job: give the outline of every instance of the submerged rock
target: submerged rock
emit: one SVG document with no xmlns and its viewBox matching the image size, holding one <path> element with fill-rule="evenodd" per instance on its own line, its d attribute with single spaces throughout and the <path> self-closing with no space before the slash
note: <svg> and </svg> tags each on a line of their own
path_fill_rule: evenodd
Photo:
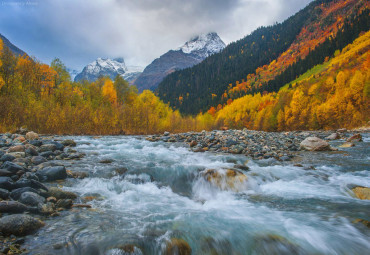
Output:
<svg viewBox="0 0 370 255">
<path fill-rule="evenodd" d="M 353 147 L 356 145 L 354 143 L 350 142 L 346 142 L 344 143 L 338 147 L 342 148 L 348 148 Z"/>
<path fill-rule="evenodd" d="M 303 251 L 300 247 L 292 243 L 283 237 L 276 235 L 268 235 L 264 236 L 256 237 L 255 240 L 254 254 L 265 255 L 285 255 L 296 254 L 294 255 L 303 254 L 307 254 L 307 253 Z"/>
<path fill-rule="evenodd" d="M 362 200 L 370 200 L 370 188 L 366 187 L 357 187 L 353 189 L 352 190 L 357 198 L 361 199 Z"/>
<path fill-rule="evenodd" d="M 42 221 L 36 218 L 34 218 L 28 215 L 21 214 L 17 214 L 15 215 L 5 216 L 0 219 L 0 232 L 1 232 L 5 235 L 11 235 L 22 236 L 27 235 L 33 233 L 40 228 L 45 225 Z"/>
<path fill-rule="evenodd" d="M 164 254 L 167 255 L 190 255 L 192 252 L 192 250 L 190 246 L 186 241 L 182 239 L 172 238 L 167 244 L 166 249 Z"/>
<path fill-rule="evenodd" d="M 247 176 L 240 171 L 232 169 L 224 169 L 220 170 L 208 169 L 203 174 L 203 178 L 204 176 L 205 180 L 223 190 L 241 191 L 241 190 L 245 189 L 247 180 L 248 180 Z"/>
<path fill-rule="evenodd" d="M 308 137 L 300 143 L 300 148 L 304 150 L 311 151 L 326 151 L 331 150 L 329 143 L 317 137 Z"/>
</svg>

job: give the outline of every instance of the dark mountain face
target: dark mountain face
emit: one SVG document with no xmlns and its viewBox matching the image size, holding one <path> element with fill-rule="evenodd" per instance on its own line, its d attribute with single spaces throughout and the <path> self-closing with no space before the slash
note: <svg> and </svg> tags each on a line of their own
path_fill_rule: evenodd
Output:
<svg viewBox="0 0 370 255">
<path fill-rule="evenodd" d="M 155 90 L 160 82 L 168 75 L 176 71 L 191 67 L 201 62 L 207 57 L 220 51 L 225 47 L 224 43 L 216 33 L 209 33 L 197 36 L 188 41 L 181 47 L 175 50 L 171 50 L 156 59 L 144 69 L 143 73 L 138 77 L 134 83 L 140 91 L 147 89 Z"/>
<path fill-rule="evenodd" d="M 27 55 L 26 53 L 17 47 L 9 41 L 6 37 L 1 34 L 0 35 L 0 39 L 3 41 L 4 45 L 5 45 L 16 55 L 20 56 Z"/>
</svg>

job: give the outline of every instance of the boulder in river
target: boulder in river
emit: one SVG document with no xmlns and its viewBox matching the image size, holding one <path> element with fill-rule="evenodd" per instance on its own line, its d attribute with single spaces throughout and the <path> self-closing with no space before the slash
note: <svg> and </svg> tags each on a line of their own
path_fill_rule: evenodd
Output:
<svg viewBox="0 0 370 255">
<path fill-rule="evenodd" d="M 240 171 L 232 169 L 223 169 L 219 170 L 211 169 L 207 169 L 203 174 L 203 178 L 204 176 L 205 180 L 221 189 L 222 190 L 230 190 L 235 191 L 237 192 L 242 190 L 245 189 L 246 185 L 248 179 L 247 176 Z"/>
<path fill-rule="evenodd" d="M 302 150 L 313 151 L 327 151 L 331 150 L 329 143 L 317 137 L 308 137 L 300 143 L 300 147 Z"/>
<path fill-rule="evenodd" d="M 190 246 L 186 241 L 182 239 L 172 238 L 167 244 L 166 249 L 164 254 L 167 255 L 188 255 L 192 254 L 192 250 Z"/>
<path fill-rule="evenodd" d="M 62 144 L 65 146 L 70 147 L 74 147 L 76 146 L 76 142 L 74 140 L 69 139 L 61 141 L 61 145 Z"/>
<path fill-rule="evenodd" d="M 0 232 L 1 232 L 5 235 L 11 235 L 22 236 L 34 233 L 34 232 L 46 224 L 37 218 L 32 217 L 28 215 L 20 214 L 14 214 L 16 215 L 5 216 L 0 219 Z"/>
<path fill-rule="evenodd" d="M 60 208 L 67 209 L 71 208 L 73 204 L 73 201 L 70 199 L 59 199 L 56 203 L 56 205 L 55 203 L 56 208 Z"/>
<path fill-rule="evenodd" d="M 346 142 L 361 142 L 362 140 L 362 135 L 358 133 L 359 134 L 355 134 L 346 140 L 348 141 Z"/>
<path fill-rule="evenodd" d="M 346 142 L 344 143 L 338 147 L 342 148 L 348 148 L 353 147 L 356 145 L 354 143 L 350 142 Z"/>
<path fill-rule="evenodd" d="M 21 188 L 18 188 L 11 191 L 10 196 L 13 200 L 19 200 L 22 194 L 26 192 L 30 192 L 34 193 L 39 194 L 39 191 L 33 188 L 29 187 L 25 187 Z"/>
<path fill-rule="evenodd" d="M 47 167 L 40 170 L 36 172 L 36 174 L 40 180 L 45 181 L 49 181 L 62 180 L 67 178 L 67 174 L 66 170 L 64 166 L 54 166 L 52 167 Z"/>
<path fill-rule="evenodd" d="M 39 150 L 40 152 L 55 151 L 57 148 L 55 144 L 54 144 L 48 143 L 50 144 L 45 144 L 41 145 L 41 146 Z"/>
<path fill-rule="evenodd" d="M 340 139 L 340 135 L 339 134 L 335 132 L 336 133 L 333 133 L 325 138 L 328 140 L 335 140 Z"/>
<path fill-rule="evenodd" d="M 357 198 L 361 199 L 362 200 L 370 200 L 370 188 L 366 187 L 357 187 L 353 189 L 352 190 Z"/>
<path fill-rule="evenodd" d="M 3 163 L 3 166 L 2 164 L 1 168 L 6 170 L 10 172 L 15 174 L 16 173 L 19 171 L 25 171 L 25 168 L 19 165 L 12 162 L 6 161 L 8 162 Z"/>
</svg>

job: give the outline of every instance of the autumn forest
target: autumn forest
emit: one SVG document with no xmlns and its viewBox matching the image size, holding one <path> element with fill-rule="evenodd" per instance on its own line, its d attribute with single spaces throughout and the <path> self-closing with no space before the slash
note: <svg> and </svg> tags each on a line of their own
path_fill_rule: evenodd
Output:
<svg viewBox="0 0 370 255">
<path fill-rule="evenodd" d="M 95 82 L 73 82 L 64 64 L 57 57 L 48 65 L 26 55 L 16 55 L 0 40 L 0 133 L 15 130 L 22 125 L 41 133 L 64 134 L 150 134 L 166 131 L 177 132 L 211 130 L 223 127 L 272 131 L 332 129 L 343 127 L 350 128 L 361 126 L 370 120 L 370 59 L 369 2 L 362 1 L 315 1 L 286 22 L 267 28 L 261 28 L 240 41 L 233 43 L 220 53 L 211 56 L 199 65 L 169 75 L 155 92 L 147 90 L 141 93 L 119 75 L 113 81 L 108 77 L 101 77 Z M 308 14 L 313 18 L 306 20 Z M 219 73 L 220 77 L 215 76 L 215 72 Z M 196 84 L 201 80 L 204 84 Z M 201 103 L 198 98 L 204 99 Z"/>
</svg>

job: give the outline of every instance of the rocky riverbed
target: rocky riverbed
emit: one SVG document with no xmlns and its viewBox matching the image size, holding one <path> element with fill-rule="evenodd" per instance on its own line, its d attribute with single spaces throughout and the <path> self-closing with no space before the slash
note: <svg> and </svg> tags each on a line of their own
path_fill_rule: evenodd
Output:
<svg viewBox="0 0 370 255">
<path fill-rule="evenodd" d="M 336 131 L 304 131 L 282 132 L 268 132 L 249 130 L 243 130 L 209 131 L 205 131 L 198 133 L 193 132 L 176 134 L 171 134 L 167 131 L 162 135 L 157 135 L 149 136 L 145 139 L 152 142 L 160 141 L 172 143 L 178 142 L 188 144 L 192 151 L 197 152 L 206 152 L 204 151 L 238 154 L 242 154 L 255 159 L 265 159 L 274 158 L 283 161 L 288 161 L 292 159 L 298 150 L 323 151 L 338 150 L 329 145 L 328 141 L 341 140 L 344 142 L 340 146 L 348 147 L 356 145 L 352 142 L 362 141 L 361 135 L 357 132 L 349 131 L 345 129 L 340 129 Z"/>
<path fill-rule="evenodd" d="M 369 248 L 364 240 L 370 220 L 366 215 L 367 202 L 370 198 L 370 184 L 366 160 L 369 141 L 367 130 L 355 131 L 340 130 L 332 131 L 301 131 L 276 133 L 245 130 L 230 130 L 193 133 L 171 134 L 166 132 L 162 135 L 130 137 L 77 137 L 41 136 L 33 132 L 22 129 L 13 134 L 0 134 L 0 253 L 5 254 L 178 254 L 209 254 L 213 251 L 222 254 L 228 251 L 235 254 L 243 250 L 267 254 L 286 251 L 297 254 L 310 254 L 307 250 L 329 254 L 346 254 L 350 251 L 359 252 Z M 310 234 L 320 236 L 324 239 L 323 243 L 312 243 L 311 237 L 300 234 L 312 227 Z M 275 223 L 265 224 L 270 217 L 275 217 Z M 354 223 L 346 222 L 345 218 L 351 218 Z M 235 229 L 239 229 L 239 235 L 233 235 Z"/>
<path fill-rule="evenodd" d="M 66 178 L 83 178 L 87 176 L 85 173 L 76 172 L 69 170 L 62 164 L 57 162 L 63 160 L 77 160 L 82 158 L 85 154 L 77 152 L 72 148 L 77 144 L 71 139 L 57 140 L 52 137 L 46 136 L 40 136 L 34 132 L 29 132 L 24 128 L 13 134 L 7 133 L 0 136 L 0 160 L 1 164 L 0 173 L 0 212 L 1 216 L 0 221 L 0 254 L 20 254 L 28 251 L 21 248 L 23 241 L 22 236 L 31 235 L 46 224 L 42 221 L 50 217 L 58 217 L 61 211 L 70 209 L 73 207 L 91 207 L 87 205 L 80 205 L 74 203 L 78 195 L 71 192 L 64 191 L 60 188 Z"/>
</svg>

